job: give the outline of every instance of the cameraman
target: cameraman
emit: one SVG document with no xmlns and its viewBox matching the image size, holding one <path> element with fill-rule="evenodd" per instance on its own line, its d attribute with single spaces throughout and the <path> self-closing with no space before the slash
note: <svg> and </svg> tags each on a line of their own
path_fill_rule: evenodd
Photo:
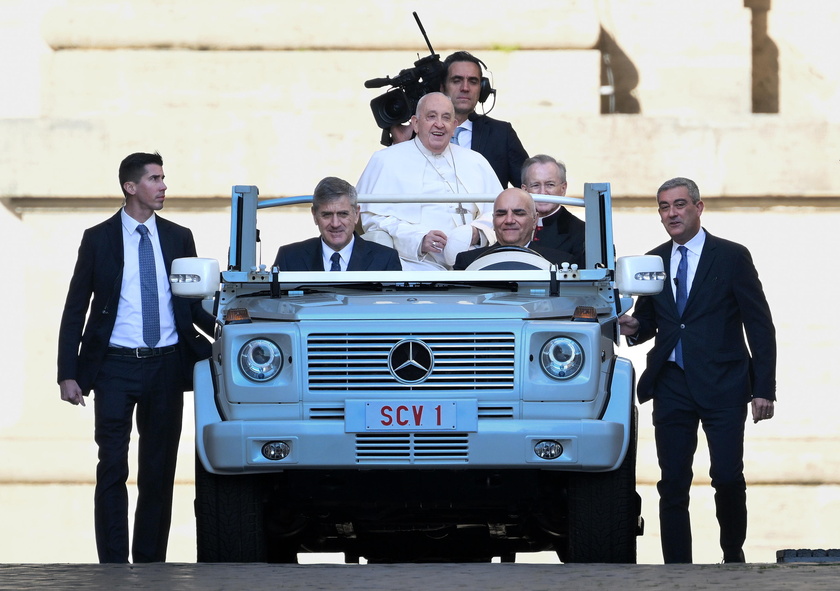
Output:
<svg viewBox="0 0 840 591">
<path fill-rule="evenodd" d="M 486 115 L 479 115 L 474 111 L 479 101 L 482 82 L 481 62 L 467 51 L 457 51 L 446 58 L 443 63 L 445 75 L 441 90 L 453 101 L 457 126 L 453 141 L 463 147 L 471 149 L 484 156 L 495 172 L 503 188 L 508 186 L 521 187 L 521 168 L 528 155 L 510 123 L 493 119 Z M 393 142 L 398 143 L 412 138 L 412 126 L 393 126 L 391 130 Z M 489 87 L 489 80 L 484 82 Z"/>
</svg>

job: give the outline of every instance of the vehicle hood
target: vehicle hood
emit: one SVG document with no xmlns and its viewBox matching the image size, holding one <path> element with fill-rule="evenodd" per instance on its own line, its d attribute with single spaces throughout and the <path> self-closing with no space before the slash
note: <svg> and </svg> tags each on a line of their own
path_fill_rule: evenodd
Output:
<svg viewBox="0 0 840 591">
<path fill-rule="evenodd" d="M 532 295 L 508 292 L 478 293 L 451 292 L 441 293 L 421 293 L 392 291 L 372 294 L 336 293 L 319 293 L 299 295 L 285 295 L 279 298 L 259 297 L 242 297 L 233 306 L 247 308 L 252 319 L 275 320 L 279 321 L 376 319 L 380 320 L 431 319 L 509 319 L 570 318 L 577 306 L 592 306 L 601 314 L 610 313 L 610 306 L 602 299 L 590 296 L 552 297 L 542 293 Z"/>
</svg>

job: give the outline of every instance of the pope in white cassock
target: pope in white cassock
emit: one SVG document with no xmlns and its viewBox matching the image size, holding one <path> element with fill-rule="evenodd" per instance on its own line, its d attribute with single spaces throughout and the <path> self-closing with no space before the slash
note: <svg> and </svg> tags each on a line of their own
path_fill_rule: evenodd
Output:
<svg viewBox="0 0 840 591">
<path fill-rule="evenodd" d="M 399 143 L 374 153 L 360 178 L 356 188 L 359 194 L 454 194 L 453 203 L 375 203 L 362 205 L 361 218 L 364 232 L 372 238 L 378 230 L 389 235 L 401 258 L 403 270 L 421 270 L 450 269 L 458 253 L 474 247 L 487 245 L 495 240 L 492 221 L 492 203 L 471 203 L 466 196 L 470 193 L 500 194 L 502 188 L 495 173 L 485 158 L 477 152 L 449 143 L 456 125 L 452 101 L 445 95 L 437 92 L 423 95 L 410 122 L 417 136 L 412 140 Z"/>
</svg>

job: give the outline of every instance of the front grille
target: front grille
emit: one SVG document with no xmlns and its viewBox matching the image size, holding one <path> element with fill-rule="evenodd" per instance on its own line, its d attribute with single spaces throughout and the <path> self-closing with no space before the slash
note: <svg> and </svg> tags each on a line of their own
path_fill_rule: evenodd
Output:
<svg viewBox="0 0 840 591">
<path fill-rule="evenodd" d="M 425 334 L 410 333 L 388 334 L 311 334 L 307 343 L 309 389 L 313 391 L 430 391 L 455 390 L 463 391 L 478 390 L 512 390 L 514 385 L 515 341 L 513 333 L 469 333 Z M 420 383 L 403 383 L 392 375 L 388 365 L 390 350 L 403 339 L 416 339 L 428 346 L 434 358 L 434 366 L 429 376 Z"/>
<path fill-rule="evenodd" d="M 467 463 L 469 456 L 469 444 L 468 435 L 464 433 L 446 434 L 405 433 L 407 434 L 357 434 L 356 439 L 356 463 L 378 463 L 382 462 L 407 464 L 452 462 Z"/>
<path fill-rule="evenodd" d="M 328 407 L 315 407 L 309 410 L 309 418 L 313 420 L 344 420 L 345 414 L 345 410 L 343 406 L 339 407 L 333 406 Z"/>
</svg>

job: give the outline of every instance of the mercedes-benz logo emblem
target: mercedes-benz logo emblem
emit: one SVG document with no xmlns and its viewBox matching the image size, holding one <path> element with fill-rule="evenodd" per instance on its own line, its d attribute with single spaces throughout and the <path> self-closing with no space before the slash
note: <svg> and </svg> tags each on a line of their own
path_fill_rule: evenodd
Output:
<svg viewBox="0 0 840 591">
<path fill-rule="evenodd" d="M 418 384 L 426 380 L 432 372 L 434 365 L 434 355 L 429 346 L 421 340 L 413 339 L 404 339 L 394 345 L 389 352 L 388 363 L 390 373 L 400 382 L 406 384 Z"/>
</svg>

